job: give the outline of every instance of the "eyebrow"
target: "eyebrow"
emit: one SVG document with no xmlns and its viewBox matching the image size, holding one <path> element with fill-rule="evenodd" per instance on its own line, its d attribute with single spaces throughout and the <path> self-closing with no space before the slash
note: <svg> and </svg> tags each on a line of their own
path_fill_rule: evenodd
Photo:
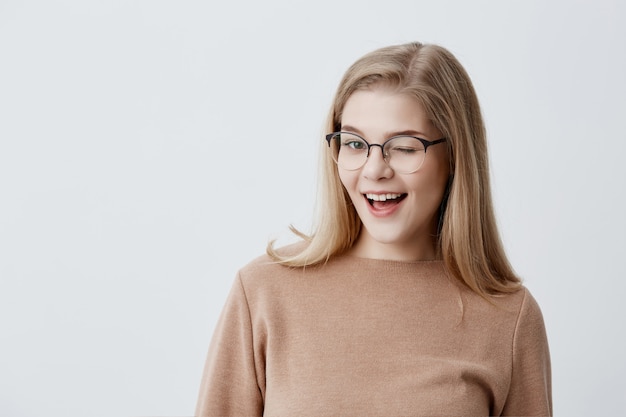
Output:
<svg viewBox="0 0 626 417">
<path fill-rule="evenodd" d="M 404 130 L 402 131 L 397 131 L 387 132 L 385 135 L 386 138 L 405 135 L 423 137 L 427 136 L 423 133 L 415 130 Z M 353 126 L 349 125 L 341 125 L 341 131 L 348 131 L 356 133 L 362 136 L 365 136 L 363 132 L 359 129 Z"/>
</svg>

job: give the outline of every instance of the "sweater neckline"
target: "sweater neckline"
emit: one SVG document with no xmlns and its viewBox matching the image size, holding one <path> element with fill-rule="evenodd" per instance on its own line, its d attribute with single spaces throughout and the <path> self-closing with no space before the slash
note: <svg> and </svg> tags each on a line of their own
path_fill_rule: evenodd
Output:
<svg viewBox="0 0 626 417">
<path fill-rule="evenodd" d="M 433 272 L 441 272 L 445 270 L 445 266 L 443 260 L 421 260 L 409 261 L 373 258 L 368 258 L 347 254 L 336 256 L 336 261 L 353 265 L 358 265 L 359 270 L 365 268 L 369 270 L 383 270 L 389 272 L 395 271 L 400 272 L 420 272 L 424 273 Z"/>
</svg>

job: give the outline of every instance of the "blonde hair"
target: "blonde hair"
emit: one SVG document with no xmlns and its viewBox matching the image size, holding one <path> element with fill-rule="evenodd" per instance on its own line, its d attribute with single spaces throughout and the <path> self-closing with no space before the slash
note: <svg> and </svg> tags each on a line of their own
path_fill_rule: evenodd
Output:
<svg viewBox="0 0 626 417">
<path fill-rule="evenodd" d="M 506 257 L 497 229 L 491 197 L 486 135 L 478 100 L 470 78 L 456 58 L 446 49 L 436 45 L 411 43 L 382 48 L 363 56 L 348 69 L 339 85 L 327 120 L 326 133 L 340 130 L 342 113 L 346 102 L 353 92 L 380 84 L 392 87 L 415 98 L 423 107 L 431 122 L 447 139 L 451 174 L 447 198 L 442 203 L 438 242 L 438 251 L 448 270 L 454 277 L 482 296 L 514 292 L 520 287 L 520 280 L 513 271 Z M 285 254 L 275 249 L 271 241 L 266 251 L 273 260 L 285 265 L 299 267 L 324 263 L 332 256 L 342 253 L 354 245 L 361 229 L 361 222 L 339 177 L 336 165 L 332 159 L 326 141 L 320 140 L 320 175 L 316 219 L 312 233 L 307 235 L 291 227 L 292 231 L 307 242 L 296 254 Z"/>
</svg>

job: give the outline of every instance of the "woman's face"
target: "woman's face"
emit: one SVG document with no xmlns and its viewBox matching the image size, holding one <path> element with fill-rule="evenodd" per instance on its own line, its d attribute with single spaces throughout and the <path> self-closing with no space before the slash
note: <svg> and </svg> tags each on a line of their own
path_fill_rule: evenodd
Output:
<svg viewBox="0 0 626 417">
<path fill-rule="evenodd" d="M 417 172 L 406 174 L 396 172 L 384 161 L 380 147 L 372 147 L 366 163 L 359 170 L 349 171 L 338 167 L 341 181 L 346 189 L 362 222 L 363 227 L 352 253 L 359 257 L 402 260 L 419 260 L 436 259 L 436 232 L 439 208 L 443 197 L 449 174 L 447 145 L 442 143 L 428 147 L 425 160 Z M 420 103 L 412 97 L 381 86 L 376 86 L 370 89 L 356 91 L 350 96 L 345 105 L 341 121 L 341 130 L 356 133 L 364 138 L 371 144 L 382 144 L 390 137 L 401 134 L 407 134 L 431 141 L 439 139 L 443 136 L 428 120 Z M 386 201 L 379 201 L 382 195 Z"/>
</svg>

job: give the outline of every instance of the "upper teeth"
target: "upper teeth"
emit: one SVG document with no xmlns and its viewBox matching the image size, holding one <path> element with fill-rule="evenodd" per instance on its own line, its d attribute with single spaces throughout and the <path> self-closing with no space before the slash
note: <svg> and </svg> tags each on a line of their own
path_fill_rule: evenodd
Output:
<svg viewBox="0 0 626 417">
<path fill-rule="evenodd" d="M 387 194 L 366 194 L 366 198 L 371 200 L 378 201 L 384 201 L 398 198 L 402 195 L 401 194 L 389 193 Z"/>
</svg>

